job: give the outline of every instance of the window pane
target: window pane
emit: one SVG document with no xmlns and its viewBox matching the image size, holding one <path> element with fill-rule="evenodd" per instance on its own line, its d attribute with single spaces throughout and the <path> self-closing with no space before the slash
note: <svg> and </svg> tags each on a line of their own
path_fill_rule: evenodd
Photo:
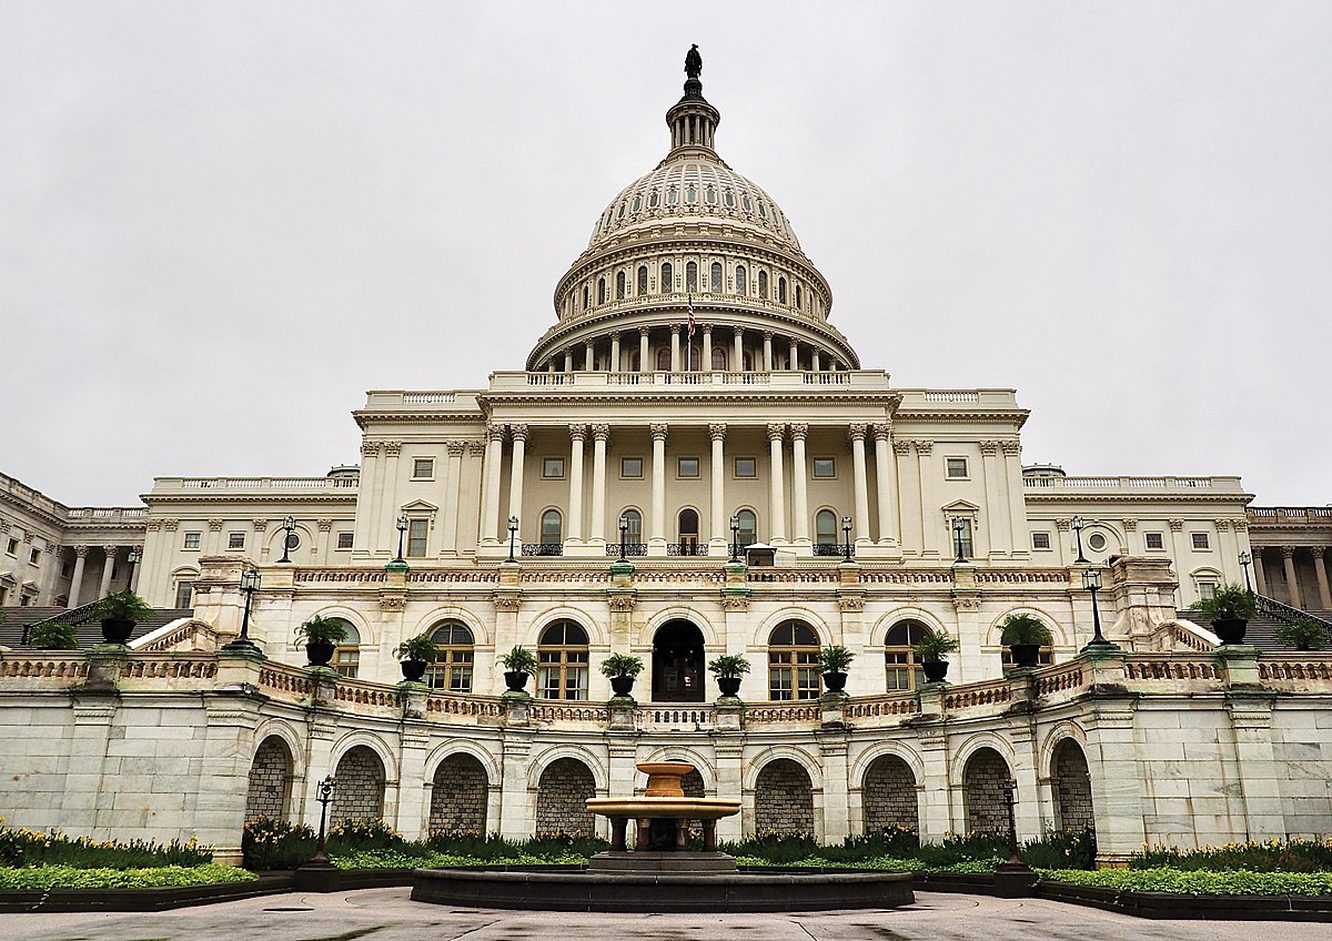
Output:
<svg viewBox="0 0 1332 941">
<path fill-rule="evenodd" d="M 413 519 L 408 522 L 407 557 L 424 557 L 427 553 L 428 531 L 429 521 L 425 519 Z"/>
<path fill-rule="evenodd" d="M 192 592 L 192 583 L 188 582 L 182 582 L 177 585 L 176 592 L 175 607 L 179 609 L 191 608 Z"/>
<path fill-rule="evenodd" d="M 642 458 L 633 458 L 628 457 L 622 458 L 621 467 L 621 476 L 625 478 L 635 479 L 642 478 L 643 474 L 643 462 Z"/>
<path fill-rule="evenodd" d="M 698 458 L 686 457 L 680 457 L 678 463 L 678 476 L 682 478 L 697 478 L 699 475 L 699 462 Z"/>
<path fill-rule="evenodd" d="M 413 478 L 428 478 L 433 477 L 434 463 L 432 459 L 423 459 L 419 458 L 414 460 L 413 465 Z"/>
<path fill-rule="evenodd" d="M 735 469 L 734 476 L 738 478 L 756 478 L 756 458 L 736 458 L 734 466 Z"/>
<path fill-rule="evenodd" d="M 551 479 L 562 479 L 564 476 L 564 459 L 559 457 L 549 457 L 544 459 L 543 464 L 543 477 Z"/>
<path fill-rule="evenodd" d="M 541 543 L 546 544 L 553 544 L 561 542 L 562 521 L 560 513 L 554 510 L 550 510 L 543 514 L 541 521 Z"/>
<path fill-rule="evenodd" d="M 964 478 L 968 476 L 967 460 L 964 458 L 948 458 L 946 462 L 946 473 L 949 478 Z"/>
</svg>

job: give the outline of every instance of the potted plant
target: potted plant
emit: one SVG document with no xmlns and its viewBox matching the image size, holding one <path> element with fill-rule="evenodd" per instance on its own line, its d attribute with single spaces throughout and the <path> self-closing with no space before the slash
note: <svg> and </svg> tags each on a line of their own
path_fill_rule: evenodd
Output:
<svg viewBox="0 0 1332 941">
<path fill-rule="evenodd" d="M 1301 651 L 1323 650 L 1328 643 L 1328 633 L 1323 625 L 1311 618 L 1301 616 L 1279 626 L 1273 634 L 1278 642 Z"/>
<path fill-rule="evenodd" d="M 504 675 L 508 691 L 516 693 L 522 693 L 529 676 L 534 673 L 538 665 L 537 657 L 526 649 L 520 646 L 514 646 L 508 653 L 500 657 L 500 662 L 506 671 Z"/>
<path fill-rule="evenodd" d="M 727 654 L 717 657 L 708 664 L 708 669 L 716 678 L 719 690 L 724 697 L 732 697 L 736 696 L 740 687 L 742 676 L 750 671 L 750 663 L 744 656 Z"/>
<path fill-rule="evenodd" d="M 394 654 L 400 661 L 400 667 L 405 681 L 420 682 L 429 664 L 437 658 L 439 651 L 438 645 L 429 635 L 421 634 L 405 640 L 395 648 Z"/>
<path fill-rule="evenodd" d="M 956 639 L 941 631 L 928 633 L 913 649 L 914 656 L 919 661 L 928 682 L 944 682 L 950 663 L 945 659 L 946 655 L 958 649 L 960 645 Z"/>
<path fill-rule="evenodd" d="M 28 642 L 30 647 L 46 650 L 75 650 L 78 646 L 77 632 L 73 624 L 61 621 L 48 621 L 37 624 L 29 633 Z M 0 616 L 1 623 L 4 616 Z"/>
<path fill-rule="evenodd" d="M 1256 603 L 1253 593 L 1248 589 L 1236 583 L 1216 587 L 1211 596 L 1200 601 L 1196 607 L 1210 622 L 1213 629 L 1223 645 L 1242 643 L 1246 632 L 1248 619 L 1256 615 Z"/>
<path fill-rule="evenodd" d="M 640 658 L 629 655 L 616 653 L 608 656 L 602 663 L 600 668 L 603 675 L 609 678 L 614 692 L 616 696 L 630 696 L 636 676 L 644 670 L 644 663 Z"/>
<path fill-rule="evenodd" d="M 1034 667 L 1038 664 L 1040 647 L 1052 644 L 1052 635 L 1048 627 L 1034 615 L 1023 613 L 1015 613 L 1006 617 L 1001 625 L 1001 643 L 1009 648 L 1015 667 Z"/>
<path fill-rule="evenodd" d="M 129 639 L 136 624 L 153 616 L 153 608 L 141 597 L 131 590 L 127 589 L 120 592 L 109 594 L 96 603 L 92 612 L 92 617 L 101 621 L 103 637 L 107 643 L 125 645 Z"/>
<path fill-rule="evenodd" d="M 346 637 L 346 629 L 341 620 L 316 615 L 303 623 L 296 629 L 296 638 L 305 640 L 305 647 L 309 667 L 328 667 L 338 643 Z"/>
<path fill-rule="evenodd" d="M 843 693 L 847 680 L 847 669 L 856 656 L 842 645 L 831 645 L 820 648 L 819 659 L 824 671 L 822 675 L 825 688 L 828 693 Z"/>
</svg>

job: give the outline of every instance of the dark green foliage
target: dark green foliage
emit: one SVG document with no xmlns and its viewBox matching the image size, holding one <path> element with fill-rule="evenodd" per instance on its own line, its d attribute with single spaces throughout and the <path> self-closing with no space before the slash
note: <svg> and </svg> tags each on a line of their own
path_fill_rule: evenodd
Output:
<svg viewBox="0 0 1332 941">
<path fill-rule="evenodd" d="M 825 672 L 845 672 L 849 667 L 855 658 L 854 654 L 844 646 L 838 645 L 832 645 L 821 648 L 819 655 L 820 662 Z"/>
<path fill-rule="evenodd" d="M 727 654 L 714 658 L 708 665 L 708 670 L 719 678 L 739 678 L 750 671 L 750 664 L 747 658 L 739 655 Z"/>
<path fill-rule="evenodd" d="M 243 865 L 247 869 L 258 871 L 288 870 L 297 868 L 312 856 L 317 846 L 317 834 L 309 827 L 266 817 L 259 817 L 245 826 L 242 838 Z"/>
<path fill-rule="evenodd" d="M 296 632 L 296 637 L 307 643 L 328 642 L 336 645 L 346 637 L 346 629 L 343 623 L 339 620 L 316 615 L 297 627 Z"/>
<path fill-rule="evenodd" d="M 634 656 L 616 653 L 605 658 L 601 665 L 601 671 L 607 678 L 626 677 L 636 677 L 644 670 L 645 666 L 642 659 Z"/>
<path fill-rule="evenodd" d="M 78 644 L 76 628 L 70 623 L 58 621 L 47 621 L 38 624 L 31 629 L 28 639 L 29 646 L 39 649 L 52 650 L 73 650 L 77 648 Z"/>
<path fill-rule="evenodd" d="M 1252 591 L 1238 584 L 1228 584 L 1216 587 L 1211 597 L 1200 600 L 1196 607 L 1209 620 L 1241 619 L 1246 620 L 1256 616 L 1256 601 Z"/>
<path fill-rule="evenodd" d="M 1164 868 L 1189 871 L 1232 871 L 1245 870 L 1257 872 L 1332 872 L 1332 837 L 1321 841 L 1297 839 L 1283 840 L 1252 841 L 1191 850 L 1159 845 L 1148 847 L 1131 859 L 1129 864 L 1131 869 L 1151 869 Z"/>
<path fill-rule="evenodd" d="M 1318 622 L 1308 617 L 1300 616 L 1277 627 L 1274 633 L 1275 640 L 1286 646 L 1308 651 L 1325 649 L 1328 642 L 1328 631 Z"/>
<path fill-rule="evenodd" d="M 1007 646 L 1018 644 L 1048 645 L 1052 643 L 1052 635 L 1048 627 L 1034 615 L 1022 613 L 1009 614 L 1001 623 L 1001 643 Z"/>
<path fill-rule="evenodd" d="M 435 661 L 439 653 L 439 647 L 432 637 L 426 634 L 422 634 L 406 639 L 394 649 L 394 656 L 402 660 L 411 660 L 429 662 Z"/>
<path fill-rule="evenodd" d="M 140 623 L 150 618 L 155 610 L 141 597 L 131 590 L 127 589 L 120 592 L 109 594 L 96 603 L 91 616 L 95 620 L 125 620 Z"/>
<path fill-rule="evenodd" d="M 15 867 L 58 865 L 76 868 L 147 868 L 163 866 L 191 867 L 211 862 L 213 855 L 211 847 L 200 846 L 193 840 L 186 842 L 175 840 L 165 844 L 154 841 L 134 840 L 126 842 L 99 841 L 86 837 L 71 838 L 55 830 L 44 832 L 6 827 L 0 818 L 0 866 Z"/>
<path fill-rule="evenodd" d="M 506 654 L 502 655 L 499 659 L 500 664 L 509 672 L 522 672 L 530 674 L 534 673 L 538 665 L 537 657 L 523 646 L 515 646 Z"/>
</svg>

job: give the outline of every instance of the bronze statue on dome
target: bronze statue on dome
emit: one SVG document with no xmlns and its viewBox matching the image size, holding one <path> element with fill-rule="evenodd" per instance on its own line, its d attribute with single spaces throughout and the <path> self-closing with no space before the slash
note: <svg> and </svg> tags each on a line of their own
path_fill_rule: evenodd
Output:
<svg viewBox="0 0 1332 941">
<path fill-rule="evenodd" d="M 701 74 L 703 66 L 701 54 L 699 53 L 697 44 L 692 44 L 691 49 L 687 52 L 686 56 L 684 69 L 688 79 L 698 79 Z"/>
</svg>

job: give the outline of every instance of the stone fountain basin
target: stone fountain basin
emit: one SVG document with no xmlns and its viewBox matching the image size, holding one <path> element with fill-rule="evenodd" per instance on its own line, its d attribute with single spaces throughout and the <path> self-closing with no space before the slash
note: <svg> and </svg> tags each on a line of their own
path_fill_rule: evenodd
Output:
<svg viewBox="0 0 1332 941">
<path fill-rule="evenodd" d="M 672 818 L 694 820 L 714 820 L 740 813 L 740 801 L 720 798 L 666 797 L 634 797 L 630 798 L 594 798 L 586 800 L 586 807 L 591 812 L 612 818 L 646 819 L 661 818 Z"/>
</svg>

